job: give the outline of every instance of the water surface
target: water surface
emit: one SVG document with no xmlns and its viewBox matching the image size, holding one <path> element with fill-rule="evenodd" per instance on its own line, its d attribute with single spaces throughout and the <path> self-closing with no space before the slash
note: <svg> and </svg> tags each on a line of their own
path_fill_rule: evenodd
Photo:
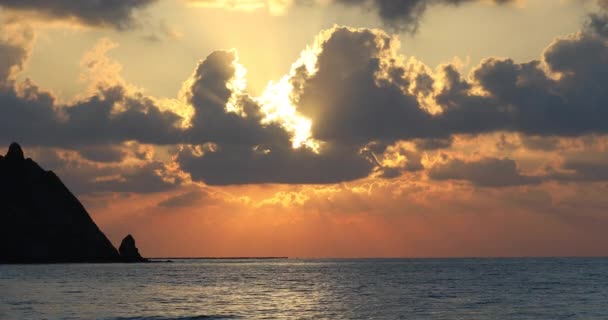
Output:
<svg viewBox="0 0 608 320">
<path fill-rule="evenodd" d="M 0 319 L 451 319 L 608 319 L 608 259 L 417 259 L 307 260 L 287 259 L 283 260 L 184 260 L 171 263 L 135 264 L 0 265 Z"/>
</svg>

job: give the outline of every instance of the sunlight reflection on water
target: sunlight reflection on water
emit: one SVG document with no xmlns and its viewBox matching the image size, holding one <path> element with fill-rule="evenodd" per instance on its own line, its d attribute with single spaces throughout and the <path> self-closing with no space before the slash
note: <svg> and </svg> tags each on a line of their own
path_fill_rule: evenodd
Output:
<svg viewBox="0 0 608 320">
<path fill-rule="evenodd" d="M 607 319 L 608 315 L 605 304 L 608 299 L 608 259 L 395 259 L 386 260 L 187 260 L 171 263 L 135 264 L 0 265 L 0 319 L 197 319 L 502 319 Z"/>
</svg>

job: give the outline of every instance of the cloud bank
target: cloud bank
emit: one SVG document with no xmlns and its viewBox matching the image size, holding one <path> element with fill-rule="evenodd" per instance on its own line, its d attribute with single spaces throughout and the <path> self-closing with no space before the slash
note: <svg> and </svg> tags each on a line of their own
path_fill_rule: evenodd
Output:
<svg viewBox="0 0 608 320">
<path fill-rule="evenodd" d="M 0 136 L 3 143 L 18 141 L 26 145 L 77 151 L 81 163 L 94 163 L 99 168 L 124 160 L 131 151 L 125 146 L 148 145 L 164 148 L 164 162 L 150 159 L 138 164 L 139 168 L 164 181 L 185 181 L 167 178 L 168 166 L 177 166 L 195 182 L 218 185 L 273 183 L 296 184 L 327 184 L 355 180 L 371 176 L 393 178 L 403 174 L 424 172 L 430 180 L 464 180 L 481 187 L 501 187 L 539 183 L 550 180 L 562 181 L 591 179 L 589 165 L 565 161 L 535 174 L 521 173 L 516 161 L 505 156 L 490 155 L 474 158 L 452 155 L 437 161 L 427 159 L 429 154 L 437 155 L 452 146 L 454 137 L 503 133 L 520 135 L 529 144 L 539 145 L 539 140 L 607 134 L 608 96 L 603 85 L 608 79 L 608 41 L 601 28 L 587 27 L 584 31 L 557 39 L 546 48 L 538 60 L 521 63 L 509 59 L 487 58 L 467 75 L 462 75 L 456 65 L 448 64 L 431 69 L 422 62 L 399 54 L 399 39 L 381 30 L 337 26 L 321 32 L 282 79 L 271 84 L 260 97 L 251 96 L 246 89 L 246 70 L 239 62 L 236 50 L 216 51 L 200 62 L 175 99 L 160 99 L 146 95 L 120 77 L 120 66 L 104 54 L 115 45 L 104 39 L 84 57 L 83 66 L 91 85 L 88 95 L 67 103 L 60 103 L 56 97 L 30 80 L 16 81 L 30 53 L 33 37 L 27 30 L 5 30 L 0 46 L 4 59 L 0 65 Z M 96 184 L 105 191 L 102 181 L 126 181 L 109 169 Z M 403 141 L 414 143 L 406 147 L 400 146 Z M 458 4 L 463 1 L 449 1 L 445 4 Z M 120 190 L 137 189 L 136 185 Z M 136 8 L 144 3 L 132 2 Z M 544 144 L 549 150 L 556 146 Z"/>
<path fill-rule="evenodd" d="M 86 25 L 100 27 L 112 27 L 121 30 L 132 28 L 135 24 L 135 15 L 137 10 L 145 7 L 156 1 L 154 0 L 107 0 L 103 1 L 95 0 L 81 0 L 77 1 L 63 0 L 0 0 L 0 8 L 11 11 L 16 11 L 28 13 L 47 19 L 54 20 L 73 20 Z"/>
<path fill-rule="evenodd" d="M 456 6 L 467 3 L 483 2 L 480 0 L 334 0 L 334 3 L 354 7 L 359 7 L 365 10 L 370 10 L 376 13 L 386 25 L 394 30 L 412 32 L 416 32 L 425 13 L 429 7 L 439 5 L 445 5 Z M 505 4 L 514 2 L 516 0 L 491 0 L 490 2 L 497 4 Z"/>
</svg>

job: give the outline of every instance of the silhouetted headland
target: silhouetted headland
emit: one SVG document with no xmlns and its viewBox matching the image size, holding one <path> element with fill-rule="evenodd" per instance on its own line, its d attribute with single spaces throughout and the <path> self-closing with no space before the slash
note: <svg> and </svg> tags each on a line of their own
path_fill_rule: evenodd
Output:
<svg viewBox="0 0 608 320">
<path fill-rule="evenodd" d="M 148 260 L 141 257 L 135 245 L 135 240 L 130 235 L 125 238 L 119 252 L 97 226 L 80 202 L 52 171 L 46 171 L 30 158 L 25 159 L 23 151 L 17 143 L 13 143 L 4 157 L 0 156 L 0 263 L 63 263 L 86 262 L 143 262 Z"/>
</svg>

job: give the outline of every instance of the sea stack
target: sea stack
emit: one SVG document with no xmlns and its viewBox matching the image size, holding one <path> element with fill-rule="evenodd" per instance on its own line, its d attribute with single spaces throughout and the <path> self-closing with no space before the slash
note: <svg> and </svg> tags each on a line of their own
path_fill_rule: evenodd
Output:
<svg viewBox="0 0 608 320">
<path fill-rule="evenodd" d="M 123 239 L 119 248 L 119 252 L 122 260 L 125 262 L 149 262 L 149 260 L 144 258 L 140 255 L 139 251 L 135 243 L 135 239 L 129 234 Z"/>
<path fill-rule="evenodd" d="M 17 143 L 13 143 L 4 157 L 0 156 L 0 263 L 60 263 L 83 262 L 122 262 L 123 260 L 116 249 L 91 218 L 86 210 L 78 200 L 52 171 L 45 171 L 31 159 L 25 159 L 23 151 Z"/>
</svg>

